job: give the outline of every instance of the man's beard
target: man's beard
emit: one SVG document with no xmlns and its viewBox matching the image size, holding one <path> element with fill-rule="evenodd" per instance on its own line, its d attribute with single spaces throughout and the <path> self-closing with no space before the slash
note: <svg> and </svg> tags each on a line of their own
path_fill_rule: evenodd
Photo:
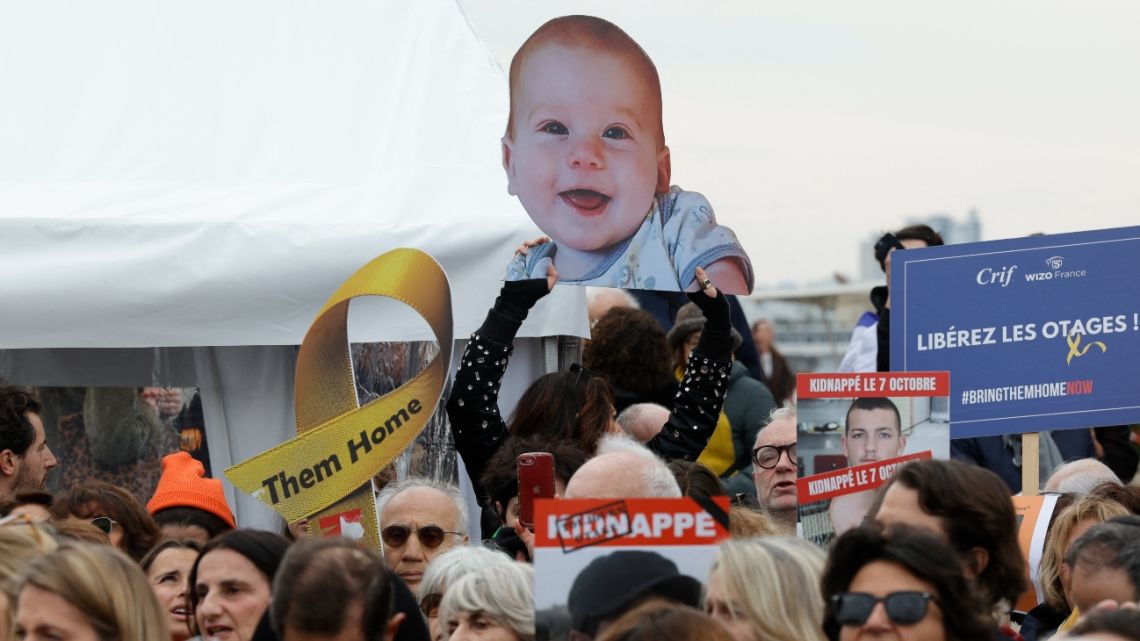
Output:
<svg viewBox="0 0 1140 641">
<path fill-rule="evenodd" d="M 32 472 L 26 461 L 22 461 L 19 469 L 14 478 L 12 486 L 14 493 L 36 491 L 42 491 L 44 487 L 46 479 L 46 475 L 40 477 L 37 483 L 34 478 Z"/>
</svg>

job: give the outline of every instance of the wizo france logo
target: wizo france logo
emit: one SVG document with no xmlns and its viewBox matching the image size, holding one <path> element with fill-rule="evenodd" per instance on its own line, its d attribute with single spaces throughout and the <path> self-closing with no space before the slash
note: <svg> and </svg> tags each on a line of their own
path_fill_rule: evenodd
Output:
<svg viewBox="0 0 1140 641">
<path fill-rule="evenodd" d="M 1048 267 L 1054 270 L 1059 270 L 1063 265 L 1063 257 L 1059 256 L 1055 256 L 1048 258 L 1045 262 Z"/>
</svg>

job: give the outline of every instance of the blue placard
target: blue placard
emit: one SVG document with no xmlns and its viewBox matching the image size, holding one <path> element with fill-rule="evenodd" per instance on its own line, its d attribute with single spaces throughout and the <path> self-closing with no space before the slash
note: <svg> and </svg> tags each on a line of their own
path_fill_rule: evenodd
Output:
<svg viewBox="0 0 1140 641">
<path fill-rule="evenodd" d="M 898 251 L 891 256 L 891 369 L 897 371 L 950 370 L 952 438 L 1135 423 L 1140 422 L 1140 227 L 1125 228 Z"/>
</svg>

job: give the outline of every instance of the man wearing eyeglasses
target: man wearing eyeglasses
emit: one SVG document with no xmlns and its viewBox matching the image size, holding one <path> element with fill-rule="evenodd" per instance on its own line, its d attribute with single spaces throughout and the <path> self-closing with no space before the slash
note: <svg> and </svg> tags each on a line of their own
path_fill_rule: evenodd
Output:
<svg viewBox="0 0 1140 641">
<path fill-rule="evenodd" d="M 382 549 L 385 563 L 396 574 L 402 578 L 413 592 L 417 590 L 428 563 L 440 553 L 457 545 L 467 543 L 468 512 L 466 504 L 455 486 L 422 478 L 411 478 L 387 485 L 377 496 L 377 510 L 379 514 Z"/>
<path fill-rule="evenodd" d="M 57 465 L 57 460 L 47 444 L 43 423 L 39 415 L 42 406 L 27 391 L 14 387 L 0 387 L 0 499 L 12 498 L 16 493 L 43 490 L 48 470 Z"/>
<path fill-rule="evenodd" d="M 758 432 L 753 451 L 753 475 L 759 503 L 785 532 L 792 535 L 795 531 L 797 504 L 796 480 L 797 476 L 796 425 L 795 411 L 789 408 L 779 408 L 772 412 L 770 422 Z"/>
</svg>

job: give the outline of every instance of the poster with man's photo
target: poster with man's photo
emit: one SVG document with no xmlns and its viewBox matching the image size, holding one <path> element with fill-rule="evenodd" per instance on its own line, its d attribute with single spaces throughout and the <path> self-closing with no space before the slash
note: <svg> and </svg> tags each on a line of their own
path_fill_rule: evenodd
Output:
<svg viewBox="0 0 1140 641">
<path fill-rule="evenodd" d="M 920 372 L 884 373 L 801 374 L 797 376 L 797 443 L 799 467 L 797 490 L 802 537 L 826 548 L 837 536 L 861 523 L 875 498 L 876 490 L 889 480 L 895 470 L 910 461 L 928 458 L 949 459 L 949 372 Z"/>
</svg>

